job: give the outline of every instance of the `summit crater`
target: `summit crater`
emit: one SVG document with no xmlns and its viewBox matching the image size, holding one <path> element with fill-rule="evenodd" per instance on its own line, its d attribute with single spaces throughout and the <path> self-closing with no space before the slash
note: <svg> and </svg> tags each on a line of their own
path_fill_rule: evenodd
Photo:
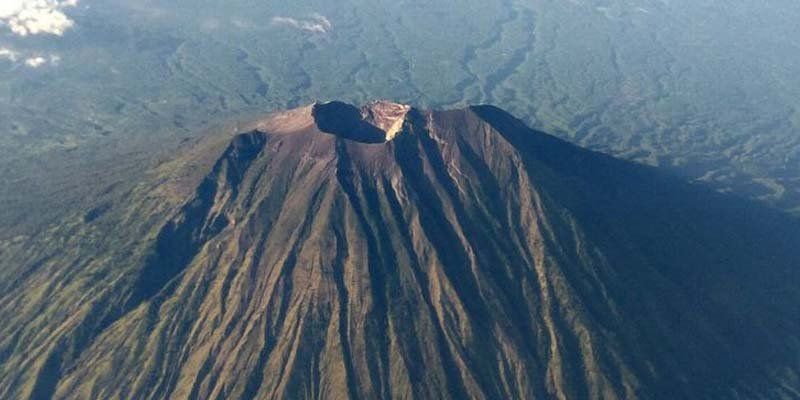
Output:
<svg viewBox="0 0 800 400">
<path fill-rule="evenodd" d="M 359 108 L 349 104 L 337 101 L 316 103 L 311 106 L 313 118 L 321 131 L 348 139 L 366 143 L 381 143 L 389 141 L 401 132 L 407 114 L 412 110 L 411 106 L 383 100 L 371 102 Z"/>
</svg>

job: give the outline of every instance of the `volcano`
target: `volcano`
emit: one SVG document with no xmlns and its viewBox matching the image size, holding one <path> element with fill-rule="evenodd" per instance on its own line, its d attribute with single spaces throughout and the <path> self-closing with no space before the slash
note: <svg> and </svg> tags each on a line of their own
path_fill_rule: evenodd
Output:
<svg viewBox="0 0 800 400">
<path fill-rule="evenodd" d="M 436 112 L 383 101 L 359 107 L 339 102 L 320 103 L 271 115 L 187 146 L 148 174 L 148 178 L 111 204 L 88 211 L 1 253 L 0 336 L 0 397 L 25 399 L 713 399 L 796 399 L 800 395 L 800 224 L 782 213 L 692 184 L 654 169 L 585 150 L 528 127 L 508 113 L 488 105 Z"/>
</svg>

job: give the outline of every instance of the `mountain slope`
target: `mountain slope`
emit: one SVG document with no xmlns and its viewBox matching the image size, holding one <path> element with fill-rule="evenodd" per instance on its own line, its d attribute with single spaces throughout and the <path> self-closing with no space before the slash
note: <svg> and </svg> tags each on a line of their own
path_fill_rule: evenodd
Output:
<svg viewBox="0 0 800 400">
<path fill-rule="evenodd" d="M 246 133 L 201 142 L 151 174 L 151 178 L 104 211 L 82 217 L 0 253 L 4 276 L 0 318 L 11 322 L 0 329 L 0 398 L 478 398 L 795 398 L 800 395 L 800 316 L 798 224 L 778 213 L 685 184 L 647 168 L 586 151 L 529 128 L 499 109 L 484 106 L 450 111 L 423 111 L 380 101 L 360 109 L 335 101 L 281 113 L 249 126 Z"/>
</svg>

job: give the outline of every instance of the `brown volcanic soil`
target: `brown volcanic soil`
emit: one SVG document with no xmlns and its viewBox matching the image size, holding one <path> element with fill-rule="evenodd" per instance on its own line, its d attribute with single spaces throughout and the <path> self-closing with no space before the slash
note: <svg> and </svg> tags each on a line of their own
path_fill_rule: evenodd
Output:
<svg viewBox="0 0 800 400">
<path fill-rule="evenodd" d="M 800 393 L 800 298 L 798 273 L 800 226 L 781 214 L 686 184 L 650 169 L 577 148 L 526 126 L 497 108 L 478 107 L 449 111 L 422 111 L 381 101 L 361 108 L 335 102 L 316 104 L 255 121 L 232 138 L 212 137 L 166 162 L 130 194 L 95 219 L 65 222 L 61 228 L 36 238 L 48 252 L 20 246 L 0 254 L 0 261 L 20 266 L 4 276 L 0 302 L 0 340 L 0 398 L 360 398 L 580 399 L 585 398 L 794 398 Z"/>
</svg>

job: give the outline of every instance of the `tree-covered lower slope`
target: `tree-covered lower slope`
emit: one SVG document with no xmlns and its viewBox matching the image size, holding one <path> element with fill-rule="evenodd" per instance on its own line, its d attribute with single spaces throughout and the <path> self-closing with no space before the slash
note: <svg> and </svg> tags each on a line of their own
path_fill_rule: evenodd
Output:
<svg viewBox="0 0 800 400">
<path fill-rule="evenodd" d="M 221 136 L 193 146 L 149 174 L 149 178 L 108 206 L 77 214 L 56 228 L 23 241 L 3 242 L 0 262 L 0 398 L 202 399 L 401 398 L 434 399 L 626 399 L 735 398 L 792 399 L 800 395 L 800 224 L 782 214 L 667 177 L 654 170 L 581 149 L 529 128 L 496 107 L 476 107 L 451 111 L 406 110 L 386 115 L 378 102 L 360 110 L 342 103 L 327 103 L 276 114 L 231 137 Z M 380 141 L 380 133 L 401 117 L 401 130 L 389 141 Z"/>
</svg>

